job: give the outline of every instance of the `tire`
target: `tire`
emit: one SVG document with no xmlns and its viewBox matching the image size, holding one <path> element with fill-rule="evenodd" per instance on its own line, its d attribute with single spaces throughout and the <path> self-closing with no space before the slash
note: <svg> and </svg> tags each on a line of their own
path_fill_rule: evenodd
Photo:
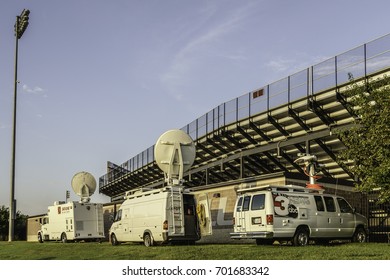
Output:
<svg viewBox="0 0 390 280">
<path fill-rule="evenodd" d="M 112 234 L 111 235 L 111 243 L 113 246 L 117 246 L 119 243 L 114 233 Z"/>
<path fill-rule="evenodd" d="M 41 233 L 38 233 L 38 241 L 39 243 L 43 243 L 43 238 Z"/>
<path fill-rule="evenodd" d="M 367 234 L 364 228 L 360 227 L 356 229 L 354 234 L 352 238 L 352 242 L 357 243 L 363 243 L 367 242 Z"/>
<path fill-rule="evenodd" d="M 68 242 L 67 238 L 66 233 L 62 233 L 61 236 L 61 242 L 63 243 L 67 243 Z"/>
<path fill-rule="evenodd" d="M 299 228 L 296 232 L 293 238 L 293 245 L 296 246 L 304 246 L 308 245 L 309 241 L 309 234 L 307 229 L 303 228 Z"/>
<path fill-rule="evenodd" d="M 147 234 L 144 234 L 144 239 L 143 237 L 144 243 L 144 245 L 147 247 L 153 246 L 153 241 L 149 233 L 145 233 Z"/>
</svg>

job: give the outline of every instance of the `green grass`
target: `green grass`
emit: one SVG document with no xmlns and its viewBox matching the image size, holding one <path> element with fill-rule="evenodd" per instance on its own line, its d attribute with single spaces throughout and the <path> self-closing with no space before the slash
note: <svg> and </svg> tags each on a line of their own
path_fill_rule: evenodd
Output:
<svg viewBox="0 0 390 280">
<path fill-rule="evenodd" d="M 0 242 L 0 260 L 390 260 L 390 245 L 385 243 L 374 243 L 358 244 L 354 243 L 336 244 L 327 246 L 313 245 L 302 247 L 295 247 L 288 245 L 258 246 L 254 244 L 199 244 L 192 246 L 162 246 L 146 247 L 142 245 L 129 243 L 113 246 L 109 242 L 100 243 L 69 243 L 65 244 L 55 242 L 42 244 L 34 242 L 13 241 L 15 242 Z"/>
</svg>

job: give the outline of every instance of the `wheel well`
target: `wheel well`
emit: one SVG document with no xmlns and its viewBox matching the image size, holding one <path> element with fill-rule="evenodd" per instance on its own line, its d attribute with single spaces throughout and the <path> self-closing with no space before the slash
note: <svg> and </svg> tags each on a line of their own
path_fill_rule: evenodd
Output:
<svg viewBox="0 0 390 280">
<path fill-rule="evenodd" d="M 357 225 L 355 229 L 355 234 L 357 231 L 358 230 L 363 229 L 367 235 L 367 232 L 365 228 L 364 229 L 364 225 L 360 224 L 358 225 Z"/>
<path fill-rule="evenodd" d="M 145 230 L 143 236 L 143 240 L 145 236 L 145 235 L 149 235 L 153 240 L 153 236 L 150 230 Z"/>
<path fill-rule="evenodd" d="M 309 226 L 305 225 L 299 225 L 296 229 L 295 234 L 300 230 L 302 229 L 307 231 L 310 237 L 311 232 L 310 231 L 310 230 Z"/>
</svg>

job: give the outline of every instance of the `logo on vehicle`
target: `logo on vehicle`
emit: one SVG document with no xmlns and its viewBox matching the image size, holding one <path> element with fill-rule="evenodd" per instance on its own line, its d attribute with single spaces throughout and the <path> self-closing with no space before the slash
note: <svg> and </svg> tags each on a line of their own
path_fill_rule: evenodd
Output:
<svg viewBox="0 0 390 280">
<path fill-rule="evenodd" d="M 293 218 L 297 218 L 298 216 L 298 210 L 296 206 L 291 204 L 288 207 L 288 212 L 289 214 L 287 215 Z"/>
</svg>

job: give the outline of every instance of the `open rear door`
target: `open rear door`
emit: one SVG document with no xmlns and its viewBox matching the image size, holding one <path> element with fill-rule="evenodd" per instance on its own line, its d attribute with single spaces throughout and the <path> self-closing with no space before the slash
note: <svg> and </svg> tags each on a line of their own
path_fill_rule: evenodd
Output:
<svg viewBox="0 0 390 280">
<path fill-rule="evenodd" d="M 212 225 L 211 212 L 208 199 L 207 194 L 200 194 L 198 198 L 197 205 L 197 214 L 199 222 L 199 224 L 201 232 L 201 236 L 205 236 L 212 235 Z"/>
</svg>

